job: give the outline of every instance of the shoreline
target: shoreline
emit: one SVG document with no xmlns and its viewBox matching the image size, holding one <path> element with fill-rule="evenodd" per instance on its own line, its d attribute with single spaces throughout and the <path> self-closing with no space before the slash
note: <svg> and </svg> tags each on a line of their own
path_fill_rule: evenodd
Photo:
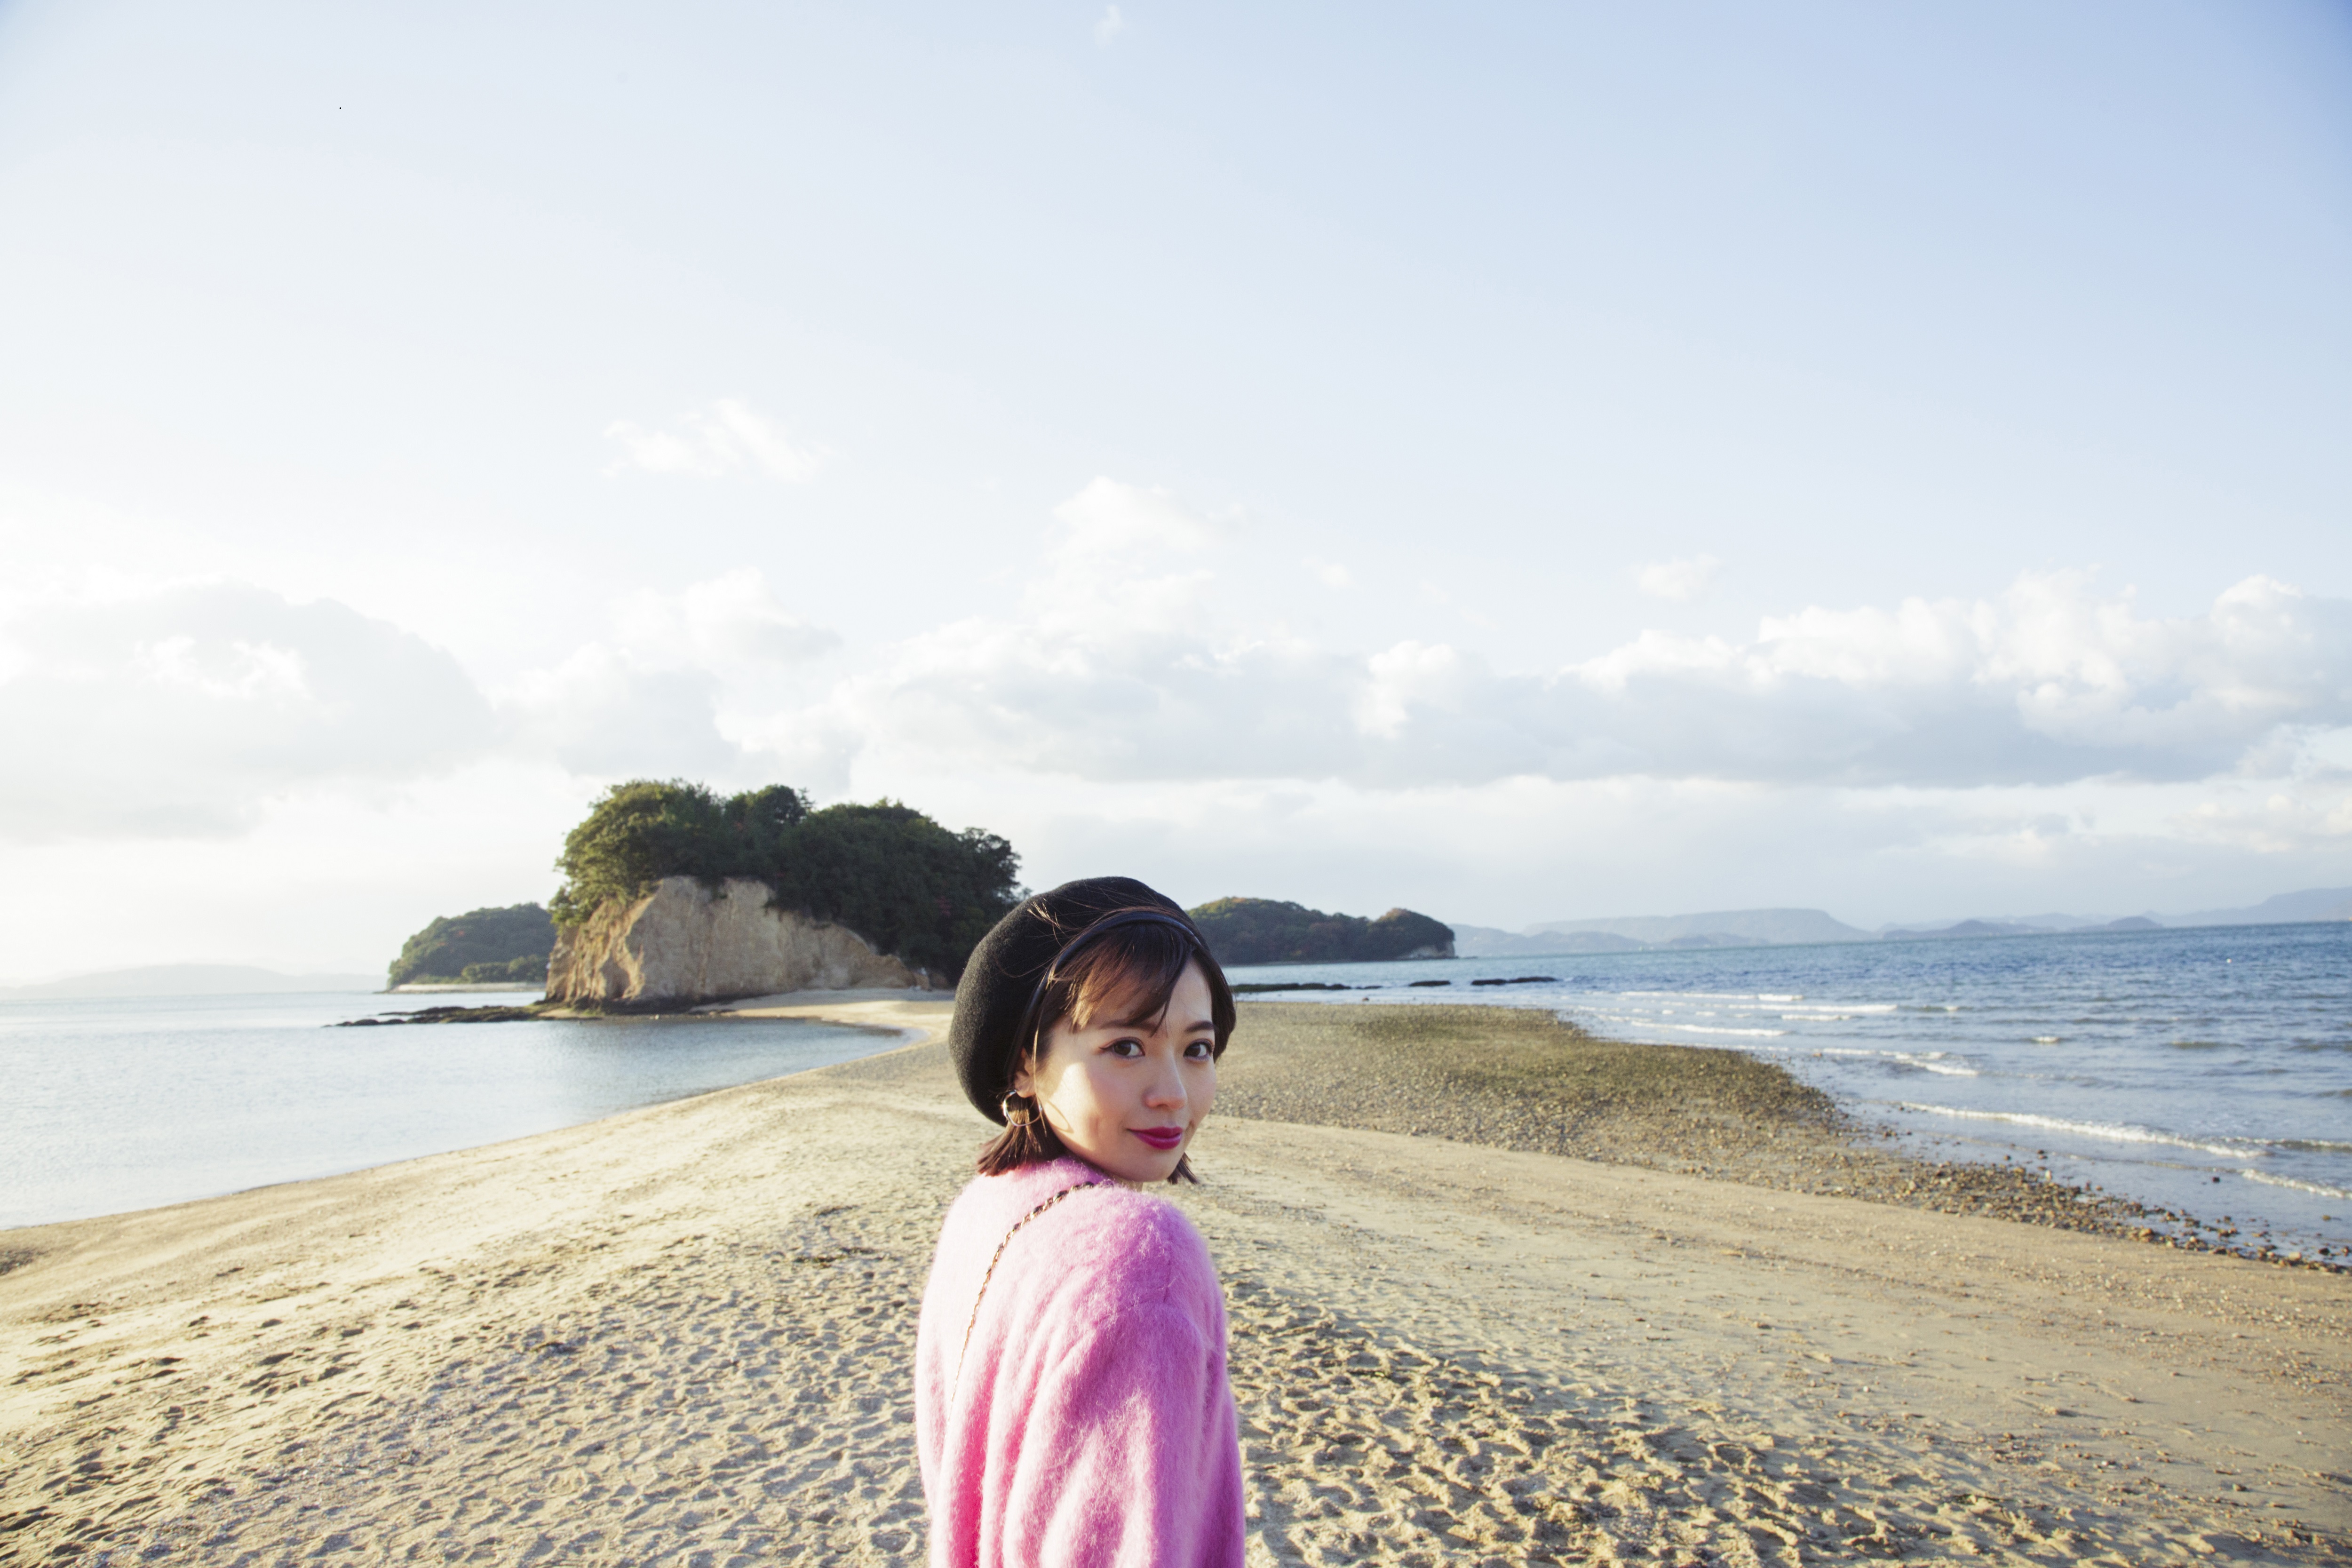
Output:
<svg viewBox="0 0 2352 1568">
<path fill-rule="evenodd" d="M 2345 1051 L 2352 1048 L 2352 923 L 2181 930 L 2092 941 L 1978 942 L 1970 958 L 1936 942 L 1592 955 L 1553 962 L 1513 956 L 1414 965 L 1301 966 L 1234 973 L 1235 981 L 1383 983 L 1361 1005 L 1474 999 L 1467 988 L 1484 978 L 1537 982 L 1483 988 L 1475 1001 L 1549 1009 L 1616 1039 L 1732 1047 L 1778 1063 L 1832 1093 L 1869 1124 L 1895 1126 L 1902 1147 L 1927 1160 L 2052 1167 L 2072 1182 L 2221 1224 L 2202 1236 L 2246 1250 L 2352 1261 L 2352 1152 Z M 1402 990 L 1402 982 L 1443 977 L 1452 986 Z"/>
<path fill-rule="evenodd" d="M 1775 1188 L 2105 1234 L 2189 1253 L 2233 1257 L 2284 1268 L 2352 1275 L 2352 1257 L 2339 1260 L 2226 1239 L 2238 1232 L 2181 1210 L 2149 1205 L 2020 1166 L 1928 1156 L 1876 1145 L 1894 1137 L 1769 1060 L 1723 1047 L 1617 1040 L 1595 1035 L 1544 1008 L 1503 1008 L 1436 997 L 1399 1004 L 1344 1022 L 1329 1004 L 1252 994 L 1237 999 L 1257 1044 L 1303 1027 L 1343 1035 L 1431 1034 L 1416 1053 L 1458 1058 L 1422 1088 L 1425 1108 L 1408 1117 L 1332 1109 L 1347 1102 L 1334 1082 L 1265 1083 L 1257 1061 L 1239 1058 L 1242 1079 L 1221 1089 L 1220 1113 L 1276 1118 L 1302 1087 L 1320 1106 L 1302 1120 L 1331 1125 L 1439 1136 L 1500 1149 L 1567 1154 Z M 330 1026 L 341 1028 L 551 1020 L 793 1019 L 898 1034 L 903 1045 L 943 1037 L 952 996 L 919 987 L 778 993 L 699 1004 L 672 1011 L 611 1012 L 538 1005 L 426 1006 L 404 1015 L 362 1016 Z M 1633 1072 L 1629 1081 L 1604 1080 L 1602 1097 L 1613 1117 L 1623 1118 L 1628 1089 L 1670 1092 L 1728 1079 L 1771 1086 L 1764 1096 L 1782 1122 L 1770 1141 L 1696 1140 L 1686 1112 L 1647 1119 L 1639 1136 L 1596 1137 L 1530 1125 L 1528 1107 L 1555 1083 L 1592 1068 L 1586 1058 L 1613 1058 L 1621 1074 L 1627 1063 L 1708 1063 L 1706 1070 Z M 1753 1125 L 1759 1103 L 1754 1098 L 1717 1115 L 1717 1130 Z M 1572 1121 L 1589 1121 L 1592 1107 L 1568 1104 Z M 1492 1069 L 1497 1050 L 1518 1058 L 1500 1072 Z"/>
<path fill-rule="evenodd" d="M 1541 1043 L 1635 1058 L 1653 1053 L 1694 1053 L 1654 1060 L 1710 1059 L 1718 1075 L 1776 1082 L 1776 1099 L 1802 1109 L 1790 1121 L 1822 1134 L 1811 1149 L 1770 1151 L 1780 1158 L 1739 1168 L 1707 1163 L 1706 1153 L 1672 1138 L 1663 1146 L 1618 1138 L 1607 1148 L 1580 1147 L 1573 1138 L 1496 1137 L 1480 1111 L 1463 1112 L 1459 1080 L 1443 1085 L 1437 1098 L 1452 1103 L 1416 1113 L 1411 1131 L 1516 1151 L 1561 1153 L 1861 1201 L 2095 1233 L 2179 1250 L 2339 1275 L 2352 1275 L 2352 1259 L 2338 1261 L 2221 1239 L 2235 1231 L 2180 1210 L 2152 1205 L 2018 1167 L 1875 1148 L 1873 1138 L 1894 1138 L 1776 1064 L 1725 1047 L 1616 1040 L 1594 1035 L 1548 1009 L 1511 1010 L 1433 997 L 1395 1005 L 1410 1021 L 1429 1015 L 1454 1014 L 1452 1045 L 1464 1057 L 1489 1055 L 1498 1038 L 1551 1037 Z M 803 1019 L 856 1027 L 898 1028 L 909 1046 L 943 1038 L 952 999 L 924 989 L 788 992 L 703 1004 L 687 1010 L 694 1016 Z M 1244 1016 L 1328 1024 L 1333 1017 L 1328 1004 L 1295 1002 L 1249 987 L 1235 999 Z M 1557 1070 L 1559 1061 L 1525 1062 L 1492 1111 L 1520 1112 L 1531 1081 Z M 1327 1102 L 1312 1121 L 1370 1131 L 1396 1131 L 1390 1117 L 1330 1112 L 1332 1084 L 1311 1086 Z M 1244 1081 L 1238 1111 L 1230 1087 L 1221 1091 L 1222 1113 L 1244 1115 L 1268 1105 L 1264 1086 Z M 586 1018 L 606 1015 L 552 1010 L 533 1016 Z M 1334 1032 L 1363 1033 L 1353 1022 Z"/>
<path fill-rule="evenodd" d="M 100 1218 L 509 1142 L 639 1108 L 869 1054 L 904 1043 L 899 1032 L 811 1022 L 751 1023 L 691 1018 L 545 1021 L 502 1035 L 412 1029 L 345 1029 L 352 997 L 329 994 L 263 1007 L 167 1005 L 131 1015 L 120 1027 L 108 1011 L 89 1026 L 55 1006 L 6 1040 L 16 1094 L 0 1121 L 0 1233 L 61 1221 Z"/>
<path fill-rule="evenodd" d="M 2285 1268 L 2352 1275 L 2352 1264 L 2227 1243 L 2223 1225 L 2078 1185 L 2021 1166 L 1927 1157 L 1879 1145 L 1894 1137 L 1769 1060 L 1725 1047 L 1614 1041 L 1562 1020 L 1549 1011 L 1430 1001 L 1346 1011 L 1323 1003 L 1254 1000 L 1242 1005 L 1262 1022 L 1253 1036 L 1254 1057 L 1219 1097 L 1234 1113 L 1444 1137 L 1496 1148 L 1575 1156 L 1790 1191 L 2107 1235 L 2188 1253 L 2231 1256 Z M 1359 1041 L 1341 1073 L 1334 1052 L 1305 1049 L 1295 1068 L 1285 1055 L 1289 1036 Z M 1351 1095 L 1344 1075 L 1369 1068 L 1384 1092 L 1411 1089 L 1396 1106 Z"/>
<path fill-rule="evenodd" d="M 2338 1277 L 1930 1208 L 1339 1123 L 1370 1104 L 1433 1117 L 1461 1099 L 1398 1077 L 1384 1096 L 1332 1100 L 1330 1081 L 1387 1072 L 1397 1042 L 1298 1032 L 1253 1003 L 1229 1081 L 1236 1104 L 1199 1135 L 1204 1187 L 1175 1194 L 1208 1237 L 1229 1292 L 1256 1562 L 1756 1561 L 1968 1551 L 2002 1560 L 2327 1562 L 2352 1555 L 2352 1293 Z M 920 1552 L 921 1510 L 907 1419 L 913 1315 L 939 1223 L 988 1126 L 963 1103 L 938 1038 L 945 1001 L 774 998 L 758 1012 L 901 1031 L 897 1049 L 499 1144 L 170 1207 L 9 1233 L 0 1247 L 31 1255 L 0 1280 L 0 1560 L 285 1560 L 341 1548 L 360 1560 L 481 1555 L 616 1564 L 688 1554 L 882 1563 Z M 1801 1157 L 1806 1106 L 1790 1100 L 1747 1140 L 1695 1117 L 1719 1164 Z"/>
<path fill-rule="evenodd" d="M 776 993 L 679 1005 L 661 1004 L 639 1005 L 562 1004 L 541 1000 L 527 1004 L 438 1005 L 404 1010 L 385 1010 L 344 1021 L 333 1026 L 348 1027 L 535 1021 L 651 1020 L 684 1017 L 804 1017 L 818 1021 L 836 1021 L 823 1010 L 829 1007 L 852 1007 L 877 1001 L 936 1002 L 946 1000 L 938 990 L 920 988 L 859 988 Z M 415 990 L 497 990 L 502 987 L 419 987 Z"/>
<path fill-rule="evenodd" d="M 1445 1137 L 1497 1149 L 1564 1154 L 1794 1191 L 2100 1233 L 2190 1253 L 2233 1257 L 2284 1268 L 2352 1275 L 2352 1255 L 2342 1260 L 2227 1239 L 2239 1233 L 2228 1225 L 2057 1179 L 2046 1171 L 1878 1147 L 1895 1137 L 1769 1060 L 1723 1047 L 1619 1040 L 1594 1035 L 1548 1009 L 1498 1007 L 1437 997 L 1391 1004 L 1344 1022 L 1330 1005 L 1252 994 L 1237 1000 L 1258 1044 L 1302 1027 L 1342 1035 L 1429 1034 L 1416 1054 L 1457 1058 L 1422 1088 L 1424 1109 L 1402 1119 L 1373 1110 L 1334 1110 L 1347 1101 L 1334 1082 L 1265 1083 L 1258 1061 L 1238 1058 L 1242 1079 L 1221 1089 L 1220 1113 L 1278 1119 L 1302 1086 L 1320 1108 L 1302 1119 L 1325 1124 Z M 647 1012 L 502 1005 L 437 1005 L 346 1019 L 335 1028 L 560 1020 L 793 1019 L 898 1034 L 903 1046 L 943 1037 L 952 996 L 917 987 L 776 993 Z M 1645 1119 L 1640 1136 L 1590 1137 L 1587 1129 L 1532 1126 L 1528 1109 L 1551 1088 L 1612 1057 L 1622 1075 L 1628 1063 L 1709 1064 L 1704 1070 L 1633 1072 L 1623 1082 L 1604 1079 L 1601 1097 L 1612 1115 L 1623 1120 L 1628 1089 L 1675 1092 L 1728 1079 L 1771 1086 L 1764 1097 L 1782 1122 L 1768 1143 L 1719 1136 L 1726 1129 L 1755 1131 L 1758 1100 L 1711 1112 L 1718 1123 L 1710 1147 L 1686 1112 Z M 1592 1108 L 1570 1100 L 1570 1121 L 1589 1122 Z M 1492 1067 L 1498 1052 L 1517 1058 L 1501 1072 Z"/>
</svg>

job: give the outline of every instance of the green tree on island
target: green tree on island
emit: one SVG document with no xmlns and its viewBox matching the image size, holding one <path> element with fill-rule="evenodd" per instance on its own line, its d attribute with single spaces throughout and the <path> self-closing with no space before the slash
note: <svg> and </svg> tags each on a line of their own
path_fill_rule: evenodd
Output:
<svg viewBox="0 0 2352 1568">
<path fill-rule="evenodd" d="M 1454 957 L 1454 931 L 1437 920 L 1398 907 L 1375 919 L 1328 913 L 1291 902 L 1229 896 L 1190 910 L 1221 964 L 1238 965 L 1286 963 L 1381 962 L 1410 957 Z"/>
<path fill-rule="evenodd" d="M 888 800 L 810 810 L 804 795 L 787 785 L 772 785 L 723 797 L 703 785 L 682 781 L 637 780 L 613 786 L 567 837 L 557 866 L 567 880 L 551 902 L 553 919 L 563 926 L 578 925 L 608 901 L 637 899 L 666 877 L 688 876 L 711 885 L 731 877 L 764 882 L 774 905 L 847 926 L 880 952 L 955 979 L 982 935 L 1019 900 L 1018 857 L 1005 839 L 979 828 L 952 833 L 919 811 Z"/>
<path fill-rule="evenodd" d="M 437 918 L 408 939 L 388 970 L 390 986 L 415 984 L 544 984 L 556 929 L 548 910 L 534 902 L 499 908 L 480 908 L 457 916 Z"/>
</svg>

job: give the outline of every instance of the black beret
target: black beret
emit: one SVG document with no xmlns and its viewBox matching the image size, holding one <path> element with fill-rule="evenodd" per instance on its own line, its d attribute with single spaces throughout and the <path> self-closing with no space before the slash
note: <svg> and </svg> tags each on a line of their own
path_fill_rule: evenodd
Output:
<svg viewBox="0 0 2352 1568">
<path fill-rule="evenodd" d="M 1139 880 L 1118 876 L 1076 880 L 1032 896 L 1005 916 L 975 946 L 957 987 L 948 1044 L 967 1098 L 992 1121 L 1004 1122 L 1002 1102 L 1012 1084 L 1024 1020 L 1046 970 L 1067 945 L 1102 918 L 1124 910 L 1161 910 L 1192 932 L 1204 952 L 1207 946 L 1179 905 Z"/>
</svg>

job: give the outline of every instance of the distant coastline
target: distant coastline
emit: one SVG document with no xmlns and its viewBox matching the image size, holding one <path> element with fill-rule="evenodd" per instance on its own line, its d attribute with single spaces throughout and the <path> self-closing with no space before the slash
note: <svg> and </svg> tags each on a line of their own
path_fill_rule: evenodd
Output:
<svg viewBox="0 0 2352 1568">
<path fill-rule="evenodd" d="M 1467 958 L 1570 956 L 1614 952 L 2056 935 L 2099 931 L 2120 932 L 2252 925 L 2320 923 L 2352 921 L 2352 888 L 2309 889 L 2273 897 L 2257 905 L 2171 915 L 2153 913 L 2116 918 L 2094 918 L 2055 913 L 1889 924 L 1872 930 L 1852 926 L 1820 910 L 1781 908 L 1538 922 L 1515 931 L 1451 921 L 1457 955 Z"/>
<path fill-rule="evenodd" d="M 1609 952 L 1944 940 L 1961 941 L 2103 932 L 2122 933 L 2242 926 L 2352 921 L 2352 888 L 2305 889 L 2241 908 L 2101 919 L 2058 914 L 1895 923 L 1866 931 L 1811 909 L 1759 909 L 1668 916 L 1637 916 L 1538 922 L 1515 931 L 1462 922 L 1427 922 L 1453 937 L 1452 956 L 1465 958 L 1543 958 Z M 0 988 L 0 1002 L 311 993 L 516 992 L 542 989 L 530 982 L 448 979 L 389 985 L 381 973 L 335 972 L 294 973 L 250 964 L 170 963 L 92 972 Z M 1243 963 L 1306 962 L 1250 954 Z M 1376 962 L 1389 955 L 1350 953 L 1350 960 Z M 1381 922 L 1324 916 L 1369 928 Z"/>
<path fill-rule="evenodd" d="M 252 965 L 184 963 L 134 967 L 83 973 L 37 984 L 0 988 L 0 1002 L 82 999 L 194 997 L 198 996 L 362 992 L 374 994 L 383 990 L 383 976 L 373 973 L 289 973 Z"/>
</svg>

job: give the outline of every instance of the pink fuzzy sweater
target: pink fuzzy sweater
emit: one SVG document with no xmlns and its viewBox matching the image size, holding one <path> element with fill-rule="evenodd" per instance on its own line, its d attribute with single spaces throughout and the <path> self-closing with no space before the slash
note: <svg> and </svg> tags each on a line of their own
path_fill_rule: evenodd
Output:
<svg viewBox="0 0 2352 1568">
<path fill-rule="evenodd" d="M 1244 1555 L 1244 1510 L 1236 1413 L 1227 1382 L 1223 1296 L 1204 1242 L 1168 1200 L 1114 1184 L 1077 1191 L 1019 1229 L 980 1296 L 990 1258 L 1018 1219 L 1061 1188 L 1105 1177 L 1083 1162 L 1066 1160 L 971 1181 L 949 1212 L 924 1298 L 917 1348 L 917 1433 L 934 1568 L 1239 1568 Z"/>
</svg>

